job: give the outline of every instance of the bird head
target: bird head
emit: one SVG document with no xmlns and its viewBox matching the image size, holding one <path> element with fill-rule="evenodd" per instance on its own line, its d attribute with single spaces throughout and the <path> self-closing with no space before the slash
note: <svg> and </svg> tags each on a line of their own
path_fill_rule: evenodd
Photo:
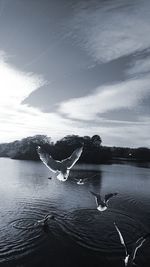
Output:
<svg viewBox="0 0 150 267">
<path fill-rule="evenodd" d="M 48 214 L 45 216 L 45 220 L 51 219 L 55 219 L 55 216 L 52 214 Z"/>
</svg>

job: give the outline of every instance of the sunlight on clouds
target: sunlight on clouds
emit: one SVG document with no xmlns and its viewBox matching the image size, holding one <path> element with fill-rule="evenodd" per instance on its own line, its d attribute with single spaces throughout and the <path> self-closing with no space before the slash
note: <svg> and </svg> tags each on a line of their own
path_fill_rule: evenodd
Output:
<svg viewBox="0 0 150 267">
<path fill-rule="evenodd" d="M 0 61 L 0 104 L 4 105 L 9 106 L 10 104 L 14 106 L 18 104 L 33 91 L 44 84 L 44 80 L 43 80 L 39 77 L 32 74 L 26 74 L 12 67 L 3 61 Z"/>
<path fill-rule="evenodd" d="M 46 82 L 40 76 L 30 73 L 25 73 L 20 71 L 12 66 L 6 62 L 5 55 L 6 54 L 2 53 L 0 55 L 0 119 L 1 137 L 0 142 L 10 141 L 31 135 L 38 134 L 47 134 L 50 136 L 63 136 L 64 132 L 68 135 L 71 131 L 71 125 L 74 125 L 70 121 L 62 118 L 58 115 L 53 113 L 44 113 L 39 110 L 35 108 L 29 107 L 20 103 L 32 92 L 42 86 Z"/>
<path fill-rule="evenodd" d="M 150 82 L 150 78 L 146 78 L 140 79 L 134 79 L 130 80 L 120 83 L 112 85 L 98 87 L 93 94 L 80 98 L 71 99 L 68 101 L 61 104 L 59 108 L 59 112 L 66 114 L 70 118 L 82 120 L 90 120 L 97 119 L 98 115 L 109 111 L 116 110 L 122 108 L 127 108 L 131 109 L 135 107 L 146 97 L 150 94 L 149 87 Z"/>
</svg>

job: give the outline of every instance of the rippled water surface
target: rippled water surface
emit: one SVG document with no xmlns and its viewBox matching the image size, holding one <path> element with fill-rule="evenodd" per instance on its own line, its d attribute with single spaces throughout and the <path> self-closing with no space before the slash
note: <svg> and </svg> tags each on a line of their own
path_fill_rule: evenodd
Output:
<svg viewBox="0 0 150 267">
<path fill-rule="evenodd" d="M 70 174 L 70 178 L 64 183 L 59 181 L 52 176 L 52 180 L 46 179 L 52 175 L 46 167 L 41 162 L 13 160 L 1 157 L 0 162 L 0 266 L 14 266 L 18 267 L 31 266 L 58 266 L 62 267 L 79 266 L 98 266 L 107 267 L 114 266 L 119 267 L 124 265 L 123 259 L 124 255 L 124 250 L 120 243 L 119 238 L 114 226 L 115 221 L 122 233 L 129 251 L 131 251 L 133 243 L 142 235 L 150 231 L 150 165 L 126 164 L 98 165 L 76 165 Z M 102 213 L 97 210 L 95 200 L 90 191 L 99 192 L 103 195 L 110 192 L 118 192 L 118 195 L 110 200 L 108 209 Z M 138 252 L 136 259 L 137 266 L 150 266 L 150 240 L 147 240 Z M 41 219 L 48 213 L 54 214 L 55 220 L 49 220 L 49 225 L 44 229 L 36 225 L 37 220 Z M 83 185 L 77 185 L 77 178 L 89 177 L 95 175 L 97 175 L 90 179 Z"/>
</svg>

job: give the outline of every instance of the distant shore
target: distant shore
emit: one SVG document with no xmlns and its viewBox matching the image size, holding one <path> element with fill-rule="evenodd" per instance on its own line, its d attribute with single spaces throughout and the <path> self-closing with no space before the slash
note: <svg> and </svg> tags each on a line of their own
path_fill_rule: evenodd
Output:
<svg viewBox="0 0 150 267">
<path fill-rule="evenodd" d="M 51 154 L 54 159 L 61 160 L 70 156 L 74 149 L 78 147 L 83 146 L 83 152 L 79 160 L 79 163 L 98 164 L 102 164 L 114 162 L 150 162 L 150 149 L 145 147 L 134 148 L 124 147 L 115 147 L 103 146 L 100 136 L 96 135 L 91 137 L 87 136 L 80 137 L 75 135 L 67 136 L 58 141 L 54 144 L 51 140 L 51 138 L 44 135 L 35 135 L 37 136 L 28 137 L 18 141 L 18 140 L 10 143 L 6 143 L 0 144 L 0 157 L 7 157 L 12 159 L 27 160 L 40 160 L 36 150 L 38 145 L 43 147 L 47 153 Z"/>
</svg>

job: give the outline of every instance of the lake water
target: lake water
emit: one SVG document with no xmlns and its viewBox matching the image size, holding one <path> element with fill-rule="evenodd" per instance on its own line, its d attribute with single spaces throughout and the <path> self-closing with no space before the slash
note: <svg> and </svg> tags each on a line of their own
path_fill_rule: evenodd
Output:
<svg viewBox="0 0 150 267">
<path fill-rule="evenodd" d="M 71 171 L 69 179 L 65 182 L 61 182 L 54 178 L 50 180 L 46 179 L 51 175 L 48 169 L 40 162 L 13 160 L 6 158 L 0 158 L 0 266 L 13 266 L 17 267 L 36 266 L 68 267 L 73 266 L 96 266 L 109 267 L 113 266 L 117 267 L 124 266 L 124 249 L 120 243 L 119 237 L 114 226 L 114 221 L 117 224 L 125 240 L 129 251 L 131 251 L 133 243 L 142 235 L 150 231 L 150 165 L 126 164 L 94 165 L 78 165 Z M 103 195 L 110 192 L 118 192 L 118 195 L 110 200 L 108 209 L 102 213 L 96 209 L 96 203 L 94 198 L 90 191 L 99 192 Z M 150 266 L 150 240 L 147 240 L 138 251 L 136 258 L 137 266 Z M 37 220 L 41 219 L 48 213 L 54 214 L 55 220 L 50 220 L 48 228 L 43 229 L 34 225 Z M 75 178 L 89 177 L 98 174 L 83 185 L 78 185 Z"/>
</svg>

